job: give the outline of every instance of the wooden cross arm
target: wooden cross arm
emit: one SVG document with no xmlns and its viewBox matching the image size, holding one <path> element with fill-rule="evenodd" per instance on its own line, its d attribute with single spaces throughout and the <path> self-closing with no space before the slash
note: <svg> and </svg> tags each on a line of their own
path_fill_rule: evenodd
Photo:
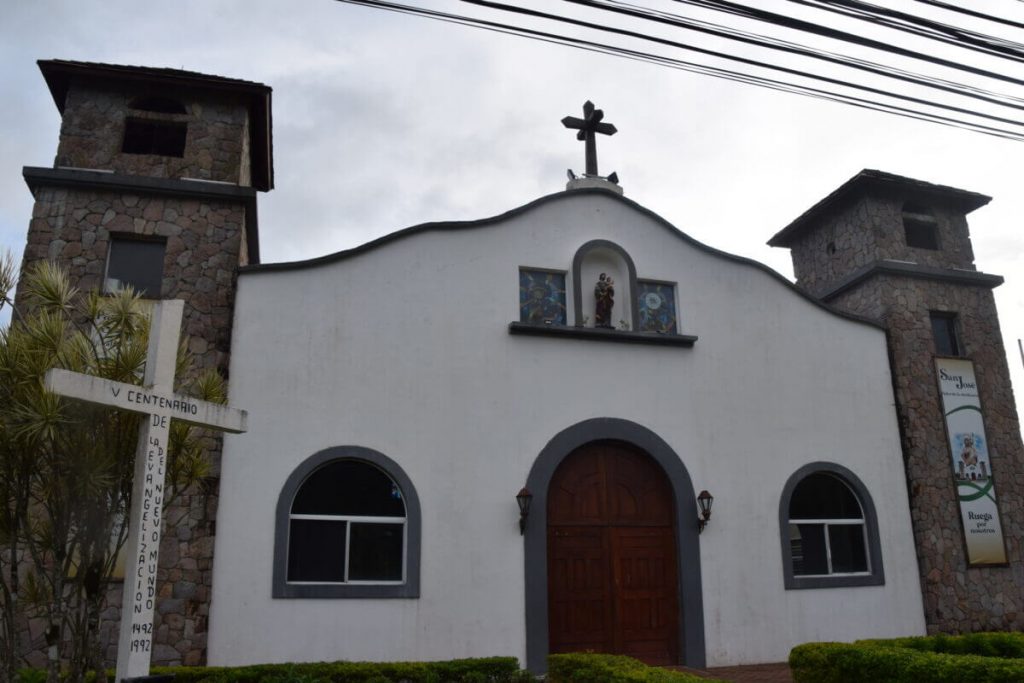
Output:
<svg viewBox="0 0 1024 683">
<path fill-rule="evenodd" d="M 45 386 L 47 390 L 60 395 L 92 403 L 134 412 L 164 416 L 198 426 L 233 433 L 247 432 L 247 411 L 172 393 L 163 394 L 144 387 L 55 368 L 48 371 L 45 377 Z"/>
</svg>

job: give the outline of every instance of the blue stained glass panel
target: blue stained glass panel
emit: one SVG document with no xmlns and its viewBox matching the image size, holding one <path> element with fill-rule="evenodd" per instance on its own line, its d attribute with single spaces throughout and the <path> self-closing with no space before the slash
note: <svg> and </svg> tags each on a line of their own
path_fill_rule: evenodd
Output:
<svg viewBox="0 0 1024 683">
<path fill-rule="evenodd" d="M 566 325 L 566 306 L 565 273 L 525 269 L 520 269 L 519 281 L 520 301 L 520 321 L 536 324 Z"/>
<path fill-rule="evenodd" d="M 661 283 L 638 281 L 637 306 L 638 304 L 640 331 L 655 332 L 673 334 L 677 333 L 677 321 L 674 285 Z"/>
</svg>

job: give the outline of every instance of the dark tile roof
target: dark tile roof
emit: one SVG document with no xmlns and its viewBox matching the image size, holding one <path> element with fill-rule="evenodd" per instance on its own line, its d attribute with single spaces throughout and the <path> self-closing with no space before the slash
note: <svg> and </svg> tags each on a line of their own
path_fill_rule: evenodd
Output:
<svg viewBox="0 0 1024 683">
<path fill-rule="evenodd" d="M 809 209 L 772 237 L 767 243 L 771 246 L 788 247 L 817 221 L 832 211 L 839 209 L 846 203 L 866 195 L 898 191 L 902 194 L 914 197 L 940 197 L 951 202 L 966 214 L 989 203 L 991 197 L 977 193 L 871 169 L 864 169 Z"/>
</svg>

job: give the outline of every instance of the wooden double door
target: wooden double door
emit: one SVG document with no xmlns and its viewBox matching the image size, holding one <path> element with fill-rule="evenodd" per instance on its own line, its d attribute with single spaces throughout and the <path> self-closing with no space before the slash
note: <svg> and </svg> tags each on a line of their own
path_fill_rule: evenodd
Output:
<svg viewBox="0 0 1024 683">
<path fill-rule="evenodd" d="M 631 656 L 654 665 L 676 664 L 679 660 L 678 593 L 674 498 L 668 480 L 659 465 L 645 453 L 622 443 L 609 441 L 587 444 L 566 457 L 553 475 L 548 493 L 547 526 L 549 651 L 553 653 L 590 650 Z"/>
</svg>

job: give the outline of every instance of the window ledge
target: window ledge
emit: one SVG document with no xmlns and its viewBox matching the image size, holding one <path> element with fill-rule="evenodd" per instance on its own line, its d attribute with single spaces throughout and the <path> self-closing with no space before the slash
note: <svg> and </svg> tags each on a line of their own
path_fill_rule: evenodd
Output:
<svg viewBox="0 0 1024 683">
<path fill-rule="evenodd" d="M 805 577 L 795 576 L 785 576 L 785 590 L 814 589 L 835 588 L 885 585 L 884 575 L 879 572 L 870 574 L 834 576 L 809 576 Z"/>
<path fill-rule="evenodd" d="M 274 586 L 273 598 L 349 598 L 354 599 L 407 598 L 419 598 L 418 587 L 407 584 L 303 584 L 286 583 Z"/>
<path fill-rule="evenodd" d="M 669 346 L 692 347 L 698 338 L 697 336 L 676 334 L 667 334 L 651 332 L 640 332 L 624 330 L 556 325 L 542 325 L 519 322 L 510 322 L 509 327 L 509 333 L 514 335 L 545 336 L 613 342 Z"/>
</svg>

